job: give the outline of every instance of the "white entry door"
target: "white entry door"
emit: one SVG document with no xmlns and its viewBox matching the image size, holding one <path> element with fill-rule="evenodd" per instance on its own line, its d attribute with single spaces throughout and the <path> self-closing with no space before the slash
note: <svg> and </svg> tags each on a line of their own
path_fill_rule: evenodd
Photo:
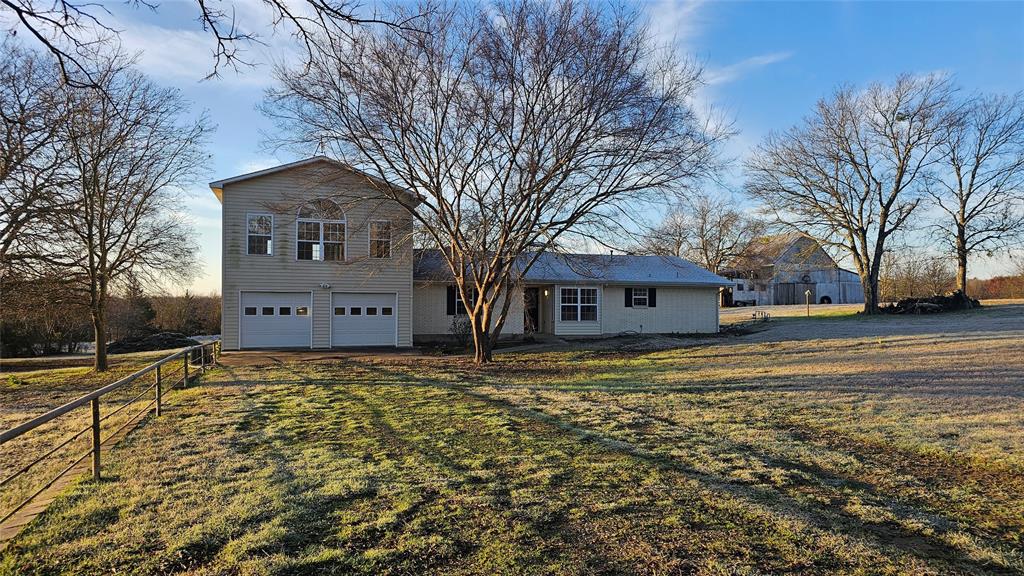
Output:
<svg viewBox="0 0 1024 576">
<path fill-rule="evenodd" d="M 240 348 L 272 348 L 311 347 L 312 306 L 310 293 L 268 292 L 243 292 L 241 296 L 242 307 L 241 314 Z"/>
<path fill-rule="evenodd" d="M 395 346 L 397 342 L 397 316 L 396 295 L 392 293 L 333 293 L 332 298 L 332 346 L 339 347 L 366 346 Z"/>
</svg>

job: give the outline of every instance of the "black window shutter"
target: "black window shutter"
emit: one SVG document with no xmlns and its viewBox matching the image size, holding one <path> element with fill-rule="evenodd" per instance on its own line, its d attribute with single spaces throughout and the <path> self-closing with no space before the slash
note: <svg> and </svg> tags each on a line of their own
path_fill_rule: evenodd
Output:
<svg viewBox="0 0 1024 576">
<path fill-rule="evenodd" d="M 656 288 L 650 287 L 648 290 L 648 307 L 656 307 Z"/>
<path fill-rule="evenodd" d="M 626 287 L 625 290 L 625 301 L 624 303 L 625 307 L 633 307 L 633 289 Z"/>
<path fill-rule="evenodd" d="M 447 293 L 446 314 L 449 316 L 454 316 L 456 312 L 457 291 L 455 286 L 449 285 L 447 288 Z"/>
</svg>

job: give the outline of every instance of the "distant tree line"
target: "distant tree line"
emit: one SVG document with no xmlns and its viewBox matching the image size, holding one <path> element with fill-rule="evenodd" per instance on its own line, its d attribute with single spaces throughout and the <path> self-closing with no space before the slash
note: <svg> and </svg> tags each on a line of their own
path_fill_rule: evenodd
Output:
<svg viewBox="0 0 1024 576">
<path fill-rule="evenodd" d="M 1024 271 L 1011 276 L 999 276 L 987 279 L 968 279 L 968 285 L 969 292 L 976 297 L 982 299 L 1024 299 Z"/>
<path fill-rule="evenodd" d="M 986 279 L 968 279 L 968 290 L 974 297 L 985 299 L 1024 299 L 1024 254 L 1021 254 L 1014 260 L 1011 273 Z"/>
<path fill-rule="evenodd" d="M 5 291 L 0 297 L 0 357 L 22 357 L 57 354 L 80 353 L 92 338 L 92 322 L 89 310 L 78 298 L 78 294 L 50 281 L 44 280 L 22 286 L 16 291 Z M 198 295 L 187 292 L 182 295 L 161 295 L 149 296 L 143 293 L 138 285 L 133 285 L 122 293 L 110 296 L 107 304 L 108 316 L 108 334 L 111 341 L 161 332 L 175 332 L 189 336 L 219 334 L 222 302 L 218 294 Z"/>
</svg>

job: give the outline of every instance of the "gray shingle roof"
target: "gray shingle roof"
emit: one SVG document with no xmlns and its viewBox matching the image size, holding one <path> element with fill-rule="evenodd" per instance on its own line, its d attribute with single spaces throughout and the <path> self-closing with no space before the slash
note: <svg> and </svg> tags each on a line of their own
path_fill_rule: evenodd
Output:
<svg viewBox="0 0 1024 576">
<path fill-rule="evenodd" d="M 526 274 L 524 280 L 529 283 L 582 283 L 699 286 L 730 286 L 732 282 L 682 258 L 666 256 L 613 255 L 599 254 L 563 254 L 546 252 L 542 254 Z M 414 281 L 451 281 L 452 275 L 438 249 L 417 250 L 414 266 Z"/>
</svg>

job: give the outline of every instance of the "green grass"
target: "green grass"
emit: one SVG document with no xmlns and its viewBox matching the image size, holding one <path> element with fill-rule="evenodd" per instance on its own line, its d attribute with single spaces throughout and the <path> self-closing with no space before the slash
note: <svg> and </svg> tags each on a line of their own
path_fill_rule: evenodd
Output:
<svg viewBox="0 0 1024 576">
<path fill-rule="evenodd" d="M 79 483 L 0 555 L 1 574 L 492 574 L 766 574 L 1007 574 L 1024 572 L 1024 331 L 1008 331 L 764 343 L 736 341 L 647 354 L 580 351 L 500 356 L 496 364 L 479 370 L 458 357 L 319 362 L 215 370 L 200 387 L 173 393 L 165 418 L 151 419 L 108 456 L 107 481 Z"/>
</svg>

